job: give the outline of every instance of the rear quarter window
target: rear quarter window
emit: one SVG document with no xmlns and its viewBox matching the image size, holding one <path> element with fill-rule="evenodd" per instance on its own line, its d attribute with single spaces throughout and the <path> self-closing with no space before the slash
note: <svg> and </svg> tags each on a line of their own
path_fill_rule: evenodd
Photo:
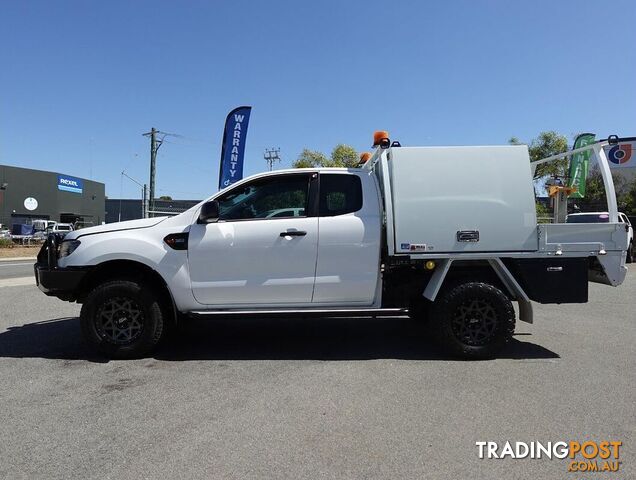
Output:
<svg viewBox="0 0 636 480">
<path fill-rule="evenodd" d="M 345 174 L 320 174 L 320 183 L 319 216 L 333 216 L 342 215 L 355 212 L 361 209 L 363 203 L 361 182 L 359 177 L 355 175 Z"/>
</svg>

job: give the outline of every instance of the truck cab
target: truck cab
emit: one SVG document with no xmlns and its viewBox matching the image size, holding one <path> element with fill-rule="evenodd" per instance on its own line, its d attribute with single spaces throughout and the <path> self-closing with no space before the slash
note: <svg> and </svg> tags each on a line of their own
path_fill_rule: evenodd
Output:
<svg viewBox="0 0 636 480">
<path fill-rule="evenodd" d="M 236 186 L 214 199 L 218 209 L 190 226 L 188 241 L 188 265 L 193 298 L 201 305 L 229 308 L 280 307 L 303 306 L 373 305 L 377 288 L 381 234 L 380 215 L 376 185 L 373 176 L 360 170 L 331 169 L 313 170 L 297 169 L 258 176 Z"/>
</svg>

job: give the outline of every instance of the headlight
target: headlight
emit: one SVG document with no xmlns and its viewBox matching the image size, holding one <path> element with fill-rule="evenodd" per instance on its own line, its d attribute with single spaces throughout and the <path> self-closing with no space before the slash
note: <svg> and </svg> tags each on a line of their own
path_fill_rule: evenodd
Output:
<svg viewBox="0 0 636 480">
<path fill-rule="evenodd" d="M 61 244 L 59 252 L 59 258 L 65 257 L 69 255 L 75 251 L 81 242 L 78 240 L 64 240 Z"/>
</svg>

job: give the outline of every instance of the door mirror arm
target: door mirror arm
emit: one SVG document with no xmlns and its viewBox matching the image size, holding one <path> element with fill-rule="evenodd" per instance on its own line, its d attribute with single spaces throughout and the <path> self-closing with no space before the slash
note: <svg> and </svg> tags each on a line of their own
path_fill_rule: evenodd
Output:
<svg viewBox="0 0 636 480">
<path fill-rule="evenodd" d="M 197 222 L 199 224 L 205 224 L 214 223 L 219 220 L 219 206 L 218 201 L 214 200 L 210 200 L 202 205 Z"/>
</svg>

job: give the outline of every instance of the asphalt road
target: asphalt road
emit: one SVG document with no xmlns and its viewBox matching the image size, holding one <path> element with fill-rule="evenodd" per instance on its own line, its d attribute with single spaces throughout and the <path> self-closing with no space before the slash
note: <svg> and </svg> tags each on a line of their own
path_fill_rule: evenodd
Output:
<svg viewBox="0 0 636 480">
<path fill-rule="evenodd" d="M 499 360 L 469 363 L 450 359 L 427 342 L 421 327 L 407 319 L 266 320 L 212 321 L 191 324 L 152 358 L 134 361 L 106 361 L 94 356 L 81 344 L 77 316 L 80 307 L 43 296 L 32 286 L 0 287 L 0 478 L 100 478 L 314 479 L 319 478 L 535 479 L 552 478 L 635 478 L 636 275 L 634 270 L 620 289 L 592 285 L 589 305 L 536 306 L 535 325 L 519 324 L 518 335 Z M 620 473 L 567 473 L 567 460 L 479 460 L 475 441 L 559 441 L 622 440 Z"/>
<path fill-rule="evenodd" d="M 33 265 L 35 262 L 35 260 L 23 261 L 19 261 L 8 259 L 0 261 L 0 280 L 4 279 L 25 277 L 26 276 L 33 276 Z"/>
</svg>

